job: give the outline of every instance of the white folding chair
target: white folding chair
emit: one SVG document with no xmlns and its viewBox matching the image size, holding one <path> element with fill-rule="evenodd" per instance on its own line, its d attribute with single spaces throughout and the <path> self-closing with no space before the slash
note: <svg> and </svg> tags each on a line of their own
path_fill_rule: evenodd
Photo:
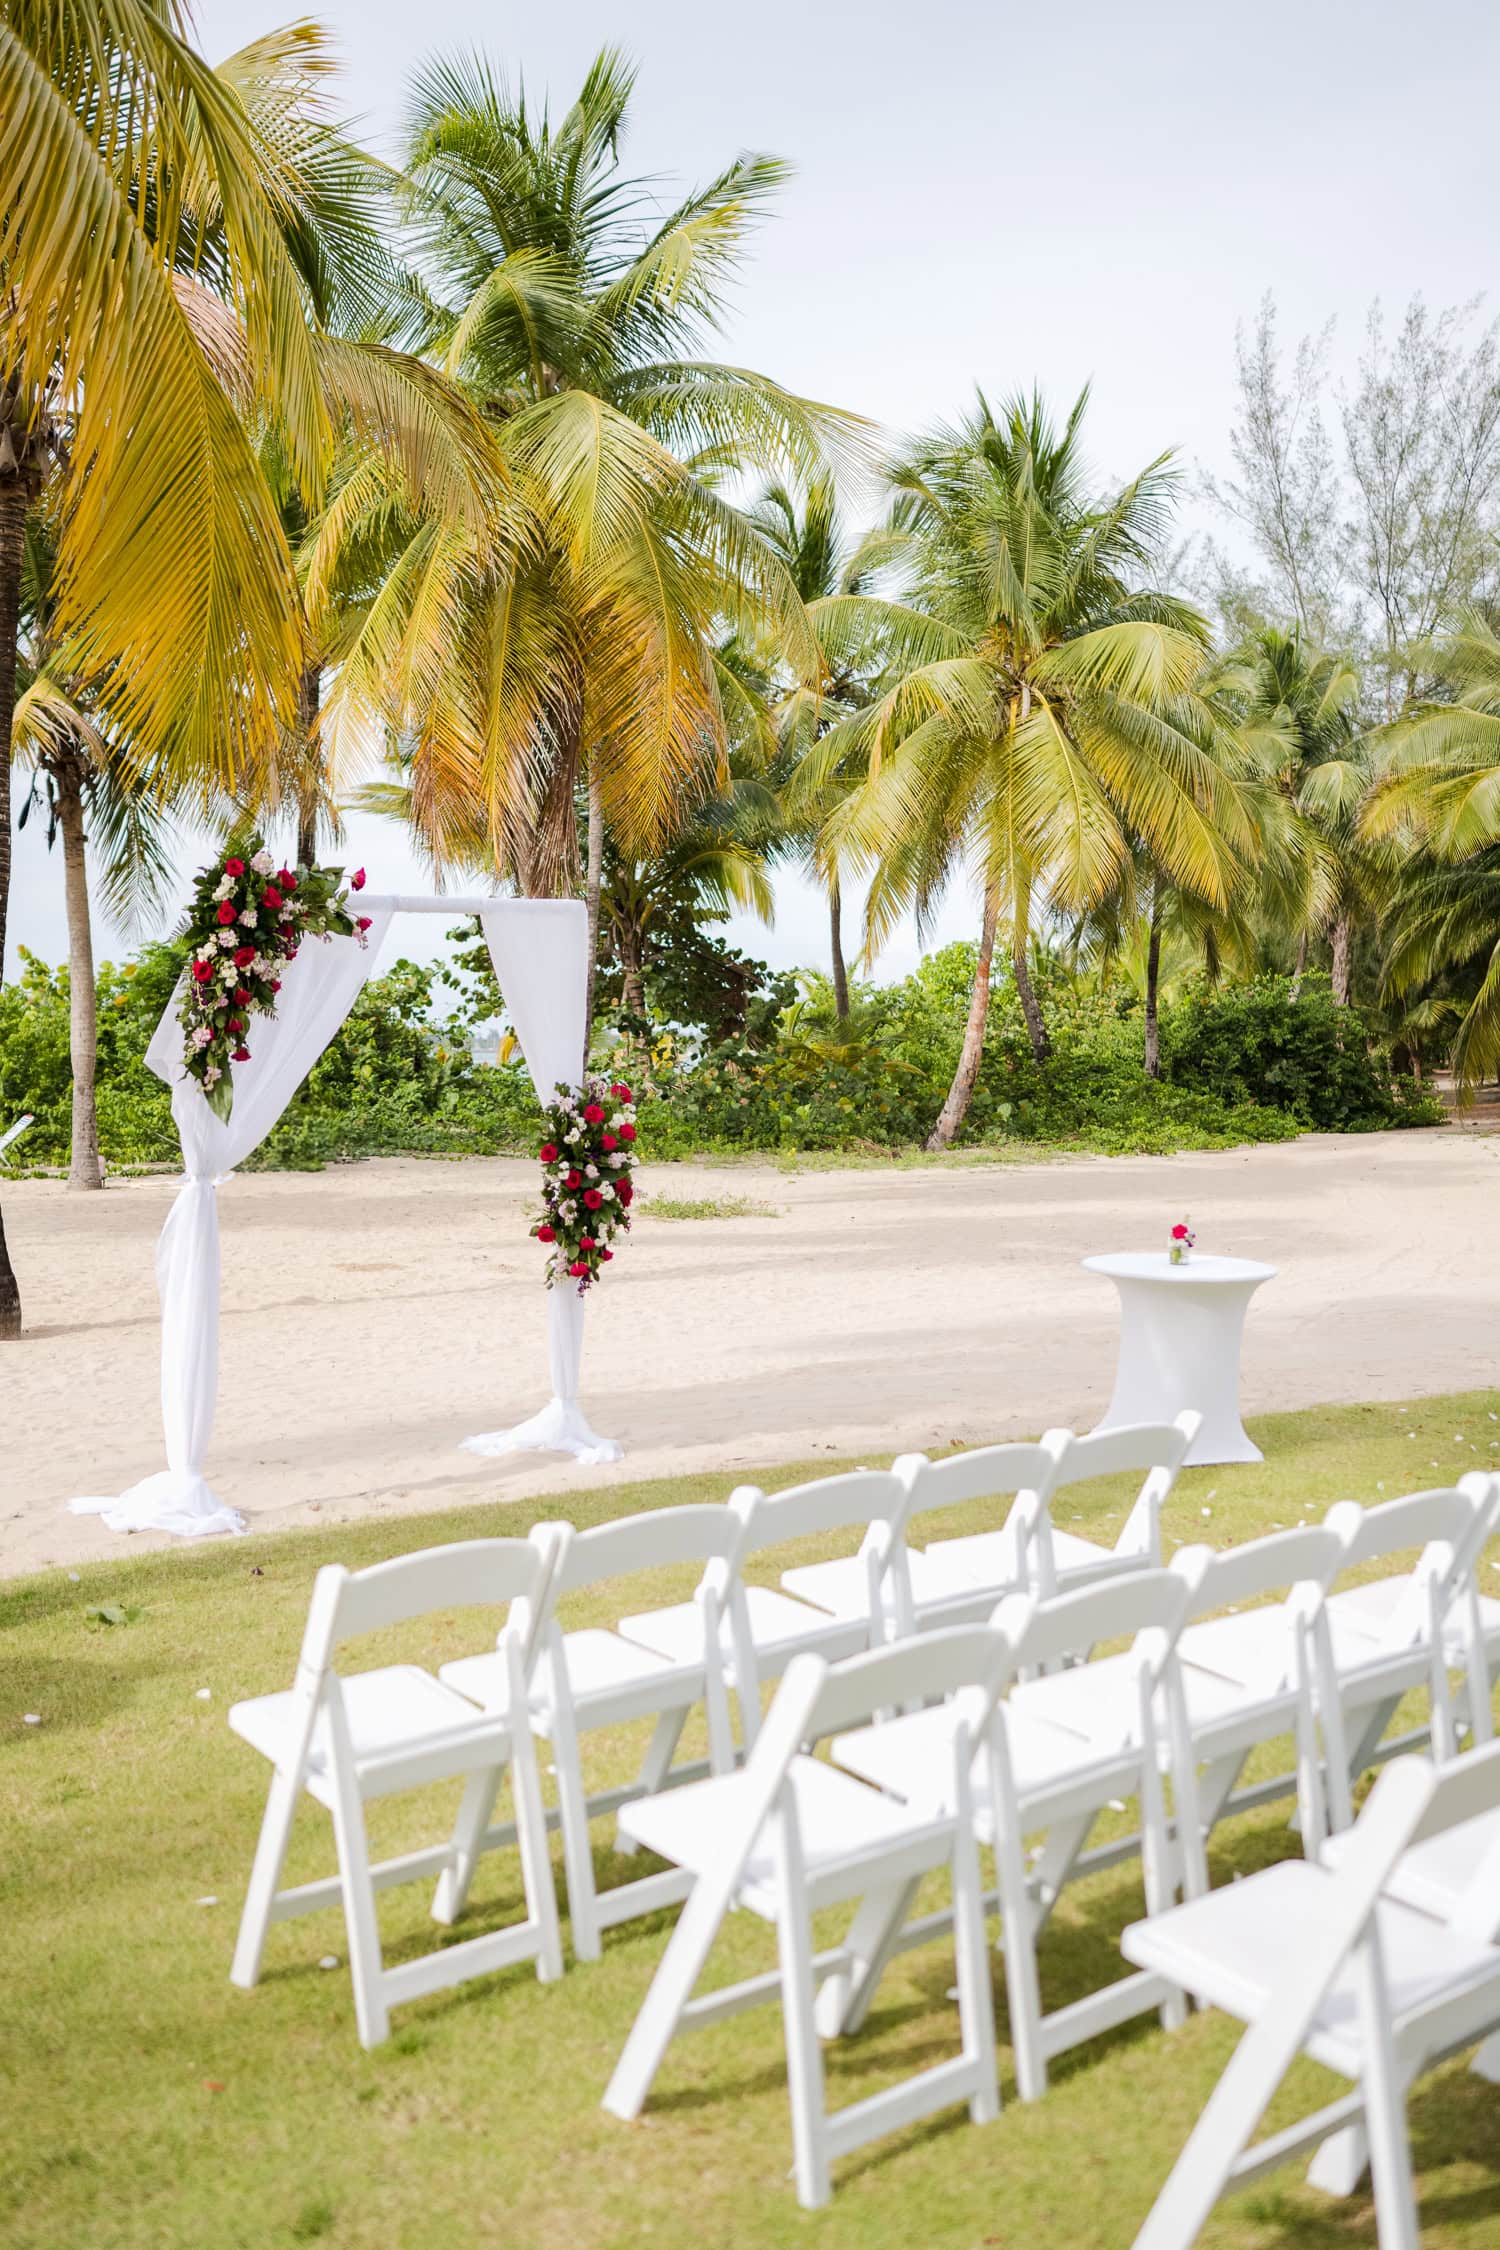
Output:
<svg viewBox="0 0 1500 2250">
<path fill-rule="evenodd" d="M 978 1837 L 995 1851 L 1011 2028 L 1022 2098 L 1040 2098 L 1050 2058 L 1153 2007 L 1180 2021 L 1180 1995 L 1158 1978 L 1127 1977 L 1047 2015 L 1041 2007 L 1036 1947 L 1051 1911 L 1098 1817 L 1130 1794 L 1141 1802 L 1141 1848 L 1148 1902 L 1156 1909 L 1170 1903 L 1176 1877 L 1161 1775 L 1172 1773 L 1185 1888 L 1193 1896 L 1207 1885 L 1194 1803 L 1192 1762 L 1174 1650 L 1191 1591 L 1185 1576 L 1167 1571 L 1141 1571 L 1041 1603 L 1034 1594 L 1008 1596 L 993 1621 L 1006 1649 L 1007 1678 L 1085 1656 L 1098 1643 L 1129 1634 L 1133 1644 L 1111 1680 L 1112 1723 L 1086 1735 L 1048 1708 L 1052 1676 L 1013 1688 L 1003 1704 L 991 1769 L 972 1786 Z M 833 1742 L 838 1764 L 889 1791 L 911 1809 L 938 1812 L 953 1805 L 947 1743 L 953 1713 L 939 1708 L 915 1711 Z M 942 1928 L 947 1917 L 940 1913 L 884 1935 L 870 1950 L 876 1962 Z M 870 1998 L 867 1980 L 850 1988 L 842 2028 L 857 2027 Z M 1028 1867 L 1023 1840 L 1040 1834 L 1045 1842 Z M 1087 1662 L 1055 1677 L 1072 1682 L 1092 1668 Z"/>
<path fill-rule="evenodd" d="M 905 1523 L 905 1573 L 913 1627 L 921 1629 L 986 1619 L 1004 1594 L 1036 1583 L 1037 1559 L 1033 1548 L 1041 1532 L 1065 1433 L 1053 1432 L 1039 1442 L 1018 1442 L 971 1450 L 936 1461 L 917 1454 L 900 1463 L 910 1494 Z M 979 1501 L 1005 1504 L 1004 1522 L 996 1529 L 935 1540 L 926 1535 L 914 1543 L 913 1528 L 936 1515 Z M 893 1580 L 898 1600 L 906 1599 L 899 1577 Z"/>
<path fill-rule="evenodd" d="M 1500 1864 L 1489 1860 L 1446 1913 L 1434 1916 L 1392 1895 L 1391 1885 L 1404 1854 L 1500 1805 L 1500 1745 L 1490 1745 L 1439 1769 L 1423 1758 L 1403 1757 L 1384 1771 L 1353 1830 L 1340 1839 L 1336 1869 L 1307 1860 L 1285 1862 L 1126 1929 L 1122 1943 L 1127 1959 L 1245 2022 L 1248 2027 L 1135 2241 L 1135 2250 L 1189 2250 L 1222 2194 L 1355 2127 L 1369 2145 L 1381 2250 L 1420 2250 L 1405 2112 L 1406 2089 L 1421 2071 L 1500 2025 Z M 1353 2082 L 1353 2090 L 1300 2122 L 1253 2145 L 1251 2139 L 1287 2071 L 1302 2052 Z"/>
<path fill-rule="evenodd" d="M 745 1741 L 752 1740 L 759 1721 L 759 1685 L 782 1674 L 794 1653 L 815 1653 L 835 1662 L 897 1632 L 905 1613 L 901 1528 L 908 1504 L 908 1486 L 899 1462 L 894 1471 L 854 1470 L 769 1494 L 747 1486 L 732 1494 L 728 1507 L 743 1530 L 731 1562 L 723 1567 L 722 1587 L 737 1582 L 743 1607 L 731 1613 L 741 1619 L 755 1660 L 752 1674 L 742 1677 L 727 1638 L 724 1659 L 738 1691 Z M 864 1534 L 857 1554 L 781 1574 L 783 1586 L 821 1572 L 847 1586 L 844 1602 L 836 1611 L 743 1579 L 747 1564 L 793 1541 L 852 1531 Z M 703 1610 L 689 1603 L 627 1616 L 620 1621 L 620 1633 L 659 1653 L 684 1661 L 701 1655 Z"/>
<path fill-rule="evenodd" d="M 552 1536 L 541 1530 L 528 1539 L 478 1540 L 415 1553 L 356 1573 L 330 1565 L 317 1574 L 293 1689 L 236 1703 L 227 1714 L 232 1729 L 271 1761 L 274 1770 L 231 1969 L 232 1982 L 247 1989 L 257 1982 L 269 1923 L 343 1903 L 359 2036 L 366 2049 L 387 2037 L 390 2006 L 532 1957 L 543 1980 L 562 1974 L 560 1935 L 533 1744 L 527 1727 L 512 1725 L 509 1712 L 523 1711 L 553 1559 Z M 439 1871 L 433 1919 L 451 1923 L 461 1908 L 501 1780 L 510 1768 L 527 1908 L 523 1922 L 387 1969 L 383 1966 L 375 1900 L 377 1890 Z M 336 1653 L 353 1638 L 442 1609 L 491 1605 L 509 1610 L 494 1661 L 510 1684 L 506 1711 L 487 1717 L 420 1667 L 404 1663 L 352 1674 L 335 1669 Z M 450 1841 L 371 1864 L 363 1808 L 371 1800 L 460 1775 L 468 1781 Z M 293 1816 L 303 1790 L 333 1815 L 338 1875 L 283 1891 L 279 1887 Z"/>
<path fill-rule="evenodd" d="M 742 1533 L 738 1519 L 723 1506 L 703 1504 L 649 1511 L 579 1533 L 566 1523 L 546 1527 L 556 1546 L 540 1657 L 530 1691 L 531 1730 L 552 1744 L 574 1953 L 580 1961 L 599 1958 L 603 1929 L 681 1900 L 687 1882 L 671 1870 L 600 1891 L 595 1882 L 589 1827 L 591 1818 L 614 1811 L 631 1797 L 673 1786 L 704 1771 L 702 1763 L 672 1767 L 684 1723 L 697 1703 L 706 1706 L 710 1771 L 727 1771 L 736 1761 L 719 1626 L 746 1645 L 738 1579 L 731 1566 Z M 663 1656 L 605 1627 L 563 1630 L 555 1606 L 565 1597 L 644 1571 L 707 1563 L 690 1608 L 701 1620 L 689 1656 Z M 657 1721 L 638 1780 L 590 1796 L 585 1787 L 579 1738 L 645 1718 Z M 440 1680 L 489 1711 L 509 1711 L 510 1682 L 502 1651 L 448 1662 L 440 1670 Z M 484 1839 L 485 1846 L 505 1838 L 502 1831 Z"/>
<path fill-rule="evenodd" d="M 994 1703 L 1006 1660 L 1003 1642 L 983 1628 L 969 1628 L 871 1651 L 832 1668 L 814 1654 L 792 1659 L 742 1770 L 627 1806 L 620 1817 L 638 1841 L 689 1872 L 694 1885 L 604 2096 L 604 2108 L 627 2120 L 639 2114 L 677 2028 L 713 2021 L 778 1995 L 782 2001 L 798 2195 L 806 2208 L 829 2200 L 831 2162 L 871 2139 L 954 2103 L 966 2102 L 974 2122 L 990 2121 L 999 2111 L 994 2021 L 971 1800 L 971 1768 L 987 1739 L 992 1745 Z M 829 2115 L 816 2020 L 816 1985 L 830 1975 L 858 1981 L 878 1969 L 867 1939 L 885 1933 L 924 1875 L 945 1867 L 952 1872 L 961 2036 L 960 2055 Z M 946 1803 L 940 1811 L 907 1809 L 803 1748 L 869 1719 L 873 1712 L 930 1695 L 950 1696 Z M 739 1906 L 776 1925 L 780 1968 L 695 1998 L 695 1990 L 725 1916 Z M 857 1899 L 865 1900 L 844 1945 L 815 1956 L 811 1940 L 814 1913 Z"/>
<path fill-rule="evenodd" d="M 1201 1414 L 1187 1409 L 1169 1423 L 1129 1425 L 1079 1436 L 1063 1431 L 1063 1446 L 1036 1545 L 1039 1589 L 1045 1596 L 1144 1567 L 1161 1567 L 1161 1514 L 1203 1420 Z M 1112 1548 L 1056 1526 L 1058 1497 L 1082 1484 L 1115 1475 L 1143 1473 L 1143 1479 Z"/>
</svg>

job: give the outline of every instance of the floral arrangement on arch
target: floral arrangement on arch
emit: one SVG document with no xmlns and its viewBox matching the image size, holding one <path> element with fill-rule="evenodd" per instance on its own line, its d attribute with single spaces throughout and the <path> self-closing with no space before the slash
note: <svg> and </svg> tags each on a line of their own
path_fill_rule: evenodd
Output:
<svg viewBox="0 0 1500 2250">
<path fill-rule="evenodd" d="M 546 1277 L 548 1287 L 573 1279 L 581 1296 L 600 1277 L 604 1265 L 613 1259 L 613 1237 L 629 1230 L 637 1129 L 631 1087 L 590 1073 L 577 1089 L 558 1084 L 555 1101 L 543 1111 L 543 1139 L 538 1153 L 543 1167 L 543 1203 L 530 1233 L 550 1248 Z"/>
<path fill-rule="evenodd" d="M 274 1017 L 283 972 L 307 938 L 354 935 L 363 946 L 372 918 L 352 914 L 341 868 L 280 866 L 257 835 L 234 844 L 224 859 L 204 869 L 197 881 L 187 923 L 190 955 L 179 1015 L 185 1036 L 183 1066 L 198 1081 L 213 1112 L 227 1123 L 233 1107 L 232 1066 L 252 1059 L 248 1041 L 252 1016 Z M 351 876 L 348 889 L 358 892 L 367 879 L 362 868 Z"/>
</svg>

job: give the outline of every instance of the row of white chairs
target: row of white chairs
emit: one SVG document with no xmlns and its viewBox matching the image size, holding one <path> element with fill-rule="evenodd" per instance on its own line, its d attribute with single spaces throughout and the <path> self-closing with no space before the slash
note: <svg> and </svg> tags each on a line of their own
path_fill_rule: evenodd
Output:
<svg viewBox="0 0 1500 2250">
<path fill-rule="evenodd" d="M 1469 1722 L 1477 1740 L 1489 1736 L 1487 1650 L 1496 1625 L 1473 1574 L 1500 1492 L 1487 1477 L 1364 1512 L 1342 1503 L 1323 1525 L 1153 1569 L 1161 1507 L 1191 1427 L 1126 1438 L 1147 1476 L 1129 1540 L 1088 1560 L 1049 1545 L 1051 1491 L 1004 1484 L 1019 1447 L 826 1479 L 784 1495 L 738 1494 L 733 1506 L 667 1510 L 582 1532 L 541 1525 L 528 1541 L 477 1541 L 353 1573 L 320 1572 L 294 1689 L 234 1707 L 230 1721 L 275 1767 L 232 1975 L 253 1984 L 270 1921 L 343 1900 L 361 2041 L 383 2038 L 392 2004 L 520 1959 L 555 1977 L 563 1964 L 534 1743 L 552 1743 L 576 1952 L 596 1952 L 605 1925 L 690 1897 L 643 2016 L 610 2090 L 611 2106 L 637 2107 L 674 2025 L 748 2000 L 673 1998 L 695 1944 L 711 1943 L 715 1889 L 756 1910 L 803 1895 L 807 1913 L 841 1895 L 864 1900 L 838 1959 L 817 1965 L 816 2021 L 825 2031 L 856 2028 L 889 1954 L 957 1919 L 967 2070 L 978 2053 L 969 1876 L 954 1863 L 957 1831 L 994 1849 L 1020 2091 L 1040 2093 L 1051 2055 L 1146 2007 L 1181 2012 L 1171 1982 L 1148 1970 L 1045 2018 L 1036 1995 L 1035 1945 L 1063 1883 L 1091 1863 L 1083 1844 L 1100 1813 L 1126 1795 L 1138 1798 L 1152 1911 L 1203 1893 L 1202 1843 L 1251 1748 L 1294 1732 L 1305 1836 L 1314 1844 L 1347 1821 L 1350 1763 L 1368 1754 L 1407 1687 L 1428 1685 L 1439 1753 L 1455 1746 L 1446 1667 L 1455 1651 L 1470 1668 Z M 521 1924 L 386 1970 L 381 1959 L 374 1894 L 385 1885 L 436 1873 L 435 1917 L 456 1918 L 482 1850 L 514 1835 L 520 1842 L 528 1912 Z M 1031 1588 L 987 1629 L 944 1623 L 962 1603 L 994 1608 L 976 1558 L 967 1585 L 921 1579 L 926 1556 L 906 1535 L 922 1507 L 1014 1490 L 994 1568 L 1031 1571 Z M 341 1674 L 335 1658 L 343 1641 L 402 1619 L 463 1605 L 510 1609 L 495 1649 L 430 1673 L 412 1665 Z M 725 1876 L 722 1820 L 701 1808 L 774 1770 L 817 1827 L 794 1838 L 802 1876 L 777 1890 L 776 1822 L 760 1818 L 761 1857 Z M 363 1825 L 367 1800 L 458 1773 L 468 1782 L 453 1835 L 437 1846 L 372 1866 Z M 807 2066 L 784 1940 L 782 1972 L 750 1997 L 784 1993 L 800 2188 L 816 2197 L 833 2153 L 900 2120 L 888 2101 L 818 2137 Z M 702 1570 L 694 1602 L 566 1633 L 556 1607 L 569 1594 L 674 1561 Z M 645 1716 L 656 1724 L 644 1771 L 629 1791 L 585 1796 L 579 1736 Z M 333 1812 L 340 1874 L 329 1882 L 279 1888 L 292 1814 L 303 1789 Z M 952 1771 L 954 1714 L 981 1705 L 997 1767 L 962 1822 L 959 1782 L 935 1804 L 930 1777 Z M 782 1593 L 744 1582 L 745 1559 L 838 1527 L 864 1530 L 859 1557 L 784 1571 Z M 588 1818 L 618 1808 L 624 1841 L 659 1853 L 668 1871 L 597 1893 Z M 907 1919 L 924 1851 L 954 1867 L 954 1909 L 916 1924 Z M 895 1834 L 908 1873 L 878 1884 L 853 1811 Z M 1416 1571 L 1330 1593 L 1343 1571 L 1421 1545 Z M 694 1704 L 706 1707 L 709 1780 L 671 1763 Z M 838 1766 L 797 1757 L 819 1730 L 823 1673 L 836 1720 Z M 493 1826 L 496 1793 L 510 1771 L 516 1821 Z M 759 1686 L 782 1671 L 787 1684 L 763 1722 Z M 839 1850 L 852 1836 L 855 1888 L 839 1892 Z M 1235 1616 L 1206 1616 L 1284 1589 L 1282 1602 Z M 973 1661 L 980 1673 L 954 1700 L 951 1666 Z M 1125 1657 L 1091 1657 L 1099 1642 L 1134 1635 Z M 1041 1859 L 1025 1864 L 1018 1838 L 1045 1830 Z M 865 1680 L 879 1725 L 854 1727 Z M 737 1767 L 732 1707 L 749 1757 Z M 926 2091 L 954 2100 L 945 2077 Z"/>
<path fill-rule="evenodd" d="M 1421 1562 L 1401 1583 L 1414 1601 L 1447 1576 L 1452 1548 L 1469 1551 L 1495 1516 L 1498 1480 L 1476 1476 L 1465 1489 L 1412 1496 L 1360 1517 L 1345 1504 L 1341 1525 L 1303 1528 L 1224 1552 L 1182 1550 L 1169 1570 L 1147 1570 L 1060 1596 L 1010 1595 L 985 1627 L 946 1628 L 830 1669 L 804 1658 L 791 1667 L 745 1768 L 626 1806 L 620 1818 L 629 1835 L 692 1876 L 693 1888 L 604 2100 L 619 2116 L 637 2115 L 676 2031 L 781 1994 L 799 2195 L 810 2206 L 826 2200 L 832 2159 L 869 2137 L 966 2095 L 975 2118 L 993 2115 L 998 2097 L 980 2065 L 993 2048 L 969 1965 L 975 1916 L 998 1904 L 1018 2092 L 1037 2099 L 1058 2053 L 1151 2009 L 1180 2022 L 1184 1985 L 1146 1956 L 1130 1974 L 1047 2014 L 1041 2006 L 1037 1940 L 1096 1820 L 1131 1795 L 1139 1802 L 1149 1931 L 1179 1891 L 1190 1902 L 1209 1895 L 1203 1844 L 1229 1771 L 1255 1746 L 1291 1730 L 1298 1736 L 1304 1843 L 1315 1847 L 1349 1819 L 1344 1717 L 1394 1706 L 1409 1685 L 1434 1681 L 1444 1662 L 1333 1630 L 1324 1593 L 1348 1552 L 1368 1560 L 1377 1516 L 1389 1554 L 1426 1541 Z M 961 2058 L 831 2118 L 826 2114 L 816 2036 L 857 2029 L 892 1953 L 954 1928 L 963 2037 Z M 776 1922 L 780 1973 L 697 1996 L 696 1987 L 722 1919 L 735 1906 Z M 811 1912 L 848 1896 L 862 1900 L 843 1945 L 812 1954 Z M 953 1907 L 909 1922 L 918 1881 L 940 1863 L 952 1872 Z M 1285 1586 L 1283 1602 L 1244 1614 L 1260 1622 L 1252 1639 L 1241 1616 L 1201 1617 Z M 997 1895 L 980 1888 L 974 1842 L 994 1853 Z M 1129 1635 L 1127 1651 L 1097 1656 L 1097 1645 Z M 830 1761 L 807 1755 L 822 1736 L 833 1735 Z"/>
</svg>

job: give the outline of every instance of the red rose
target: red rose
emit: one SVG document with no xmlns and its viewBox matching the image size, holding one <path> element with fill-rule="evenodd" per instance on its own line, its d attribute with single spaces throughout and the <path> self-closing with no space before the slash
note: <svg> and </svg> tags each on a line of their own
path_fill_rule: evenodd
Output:
<svg viewBox="0 0 1500 2250">
<path fill-rule="evenodd" d="M 255 950 L 253 946 L 245 945 L 235 950 L 231 957 L 235 966 L 239 968 L 246 968 L 255 960 Z"/>
<path fill-rule="evenodd" d="M 618 1181 L 615 1192 L 618 1200 L 623 1206 L 628 1207 L 633 1199 L 633 1187 L 629 1179 Z"/>
<path fill-rule="evenodd" d="M 296 888 L 295 876 L 287 869 L 283 867 L 277 871 L 274 880 L 283 893 L 288 893 Z"/>
<path fill-rule="evenodd" d="M 601 1262 L 608 1262 L 612 1260 L 614 1254 L 610 1249 L 605 1249 L 600 1252 Z"/>
<path fill-rule="evenodd" d="M 552 1243 L 556 1238 L 555 1229 L 549 1224 L 543 1224 L 536 1227 L 536 1236 L 539 1241 L 546 1243 Z"/>
<path fill-rule="evenodd" d="M 555 1144 L 549 1141 L 543 1144 L 539 1151 L 540 1162 L 549 1163 L 556 1161 L 558 1152 Z"/>
<path fill-rule="evenodd" d="M 228 1032 L 238 1035 L 244 1032 L 244 1022 L 239 1019 L 231 1019 L 227 1025 Z"/>
<path fill-rule="evenodd" d="M 248 1004 L 253 997 L 251 992 L 244 988 L 236 988 L 233 994 L 233 998 L 236 1004 L 243 1005 Z"/>
<path fill-rule="evenodd" d="M 192 974 L 195 980 L 201 984 L 207 983 L 213 977 L 213 965 L 210 961 L 196 960 L 192 963 Z"/>
<path fill-rule="evenodd" d="M 241 1046 L 232 1051 L 231 1059 L 235 1062 L 243 1062 L 251 1059 L 250 1052 L 247 1048 Z"/>
<path fill-rule="evenodd" d="M 602 1205 L 603 1198 L 599 1190 L 591 1189 L 585 1192 L 583 1198 L 586 1208 L 597 1211 Z"/>
<path fill-rule="evenodd" d="M 286 947 L 286 957 L 288 961 L 296 958 L 299 948 L 296 944 L 291 944 Z"/>
<path fill-rule="evenodd" d="M 261 897 L 260 904 L 270 910 L 279 910 L 284 902 L 281 894 L 273 885 L 268 884 Z"/>
<path fill-rule="evenodd" d="M 601 1146 L 607 1152 L 613 1152 L 618 1146 L 616 1136 L 606 1131 L 601 1137 Z"/>
<path fill-rule="evenodd" d="M 580 1248 L 586 1251 L 594 1249 L 596 1246 L 595 1238 L 584 1235 L 580 1237 Z"/>
<path fill-rule="evenodd" d="M 244 862 L 237 858 L 231 858 L 225 861 L 224 871 L 225 875 L 234 878 L 242 877 L 246 871 Z"/>
<path fill-rule="evenodd" d="M 612 1083 L 611 1092 L 612 1096 L 615 1100 L 628 1103 L 632 1098 L 630 1087 L 622 1082 Z"/>
<path fill-rule="evenodd" d="M 368 930 L 372 925 L 372 918 L 368 917 L 358 917 L 356 921 L 356 926 L 359 931 L 363 932 Z"/>
<path fill-rule="evenodd" d="M 365 887 L 366 879 L 366 871 L 362 866 L 350 877 L 351 888 L 358 891 Z"/>
<path fill-rule="evenodd" d="M 1186 1240 L 1189 1231 L 1185 1225 L 1180 1224 L 1172 1227 L 1172 1240 Z"/>
<path fill-rule="evenodd" d="M 278 978 L 271 980 L 271 988 L 273 992 L 278 992 L 281 988 L 281 982 Z"/>
<path fill-rule="evenodd" d="M 568 1270 L 571 1277 L 581 1277 L 586 1276 L 589 1270 L 586 1262 L 581 1260 L 571 1263 Z"/>
<path fill-rule="evenodd" d="M 233 924 L 236 919 L 236 908 L 233 902 L 227 899 L 219 903 L 216 918 L 219 924 L 225 926 Z"/>
<path fill-rule="evenodd" d="M 597 1103 L 588 1103 L 582 1113 L 585 1121 L 591 1124 L 598 1124 L 602 1122 L 605 1114 L 603 1108 Z"/>
<path fill-rule="evenodd" d="M 636 1137 L 636 1128 L 634 1124 L 627 1121 L 620 1126 L 620 1138 L 627 1143 L 633 1142 Z"/>
<path fill-rule="evenodd" d="M 582 1183 L 582 1175 L 576 1168 L 569 1171 L 566 1177 L 565 1184 L 570 1189 L 577 1189 Z"/>
</svg>

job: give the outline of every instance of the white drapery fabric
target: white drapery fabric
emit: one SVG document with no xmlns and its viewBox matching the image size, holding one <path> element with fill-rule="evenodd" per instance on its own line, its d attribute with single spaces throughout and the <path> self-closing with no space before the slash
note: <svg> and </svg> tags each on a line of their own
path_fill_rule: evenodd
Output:
<svg viewBox="0 0 1500 2250">
<path fill-rule="evenodd" d="M 168 1466 L 115 1498 L 73 1500 L 74 1513 L 100 1513 L 113 1531 L 163 1530 L 189 1537 L 244 1530 L 243 1518 L 214 1495 L 202 1473 L 213 1425 L 217 1390 L 220 1257 L 217 1188 L 266 1136 L 348 1013 L 389 924 L 390 908 L 372 911 L 368 952 L 353 937 L 307 941 L 286 969 L 275 1016 L 255 1023 L 252 1060 L 235 1067 L 233 1112 L 227 1125 L 217 1117 L 182 1061 L 182 1033 L 175 995 L 149 1044 L 145 1062 L 172 1090 L 172 1108 L 183 1151 L 184 1178 L 158 1242 L 155 1270 L 162 1313 L 161 1399 Z"/>
<path fill-rule="evenodd" d="M 570 901 L 566 920 L 559 921 L 557 901 L 497 902 L 480 916 L 491 959 L 540 1102 L 550 1102 L 558 1084 L 576 1085 L 584 1063 L 588 936 L 586 910 Z M 575 1287 L 565 1281 L 549 1291 L 549 1356 L 553 1397 L 539 1413 L 513 1428 L 475 1435 L 463 1441 L 465 1449 L 488 1458 L 528 1450 L 565 1450 L 587 1465 L 619 1459 L 621 1446 L 593 1431 L 578 1402 L 585 1306 Z"/>
<path fill-rule="evenodd" d="M 253 1059 L 235 1068 L 235 1101 L 228 1125 L 218 1119 L 182 1062 L 182 1033 L 174 996 L 147 1049 L 146 1064 L 170 1086 L 185 1175 L 158 1243 L 156 1270 L 162 1313 L 161 1392 L 167 1466 L 116 1497 L 74 1499 L 73 1512 L 99 1514 L 113 1531 L 158 1530 L 190 1537 L 243 1531 L 244 1519 L 215 1496 L 202 1473 L 214 1419 L 217 1386 L 220 1257 L 217 1188 L 266 1136 L 341 1025 L 375 962 L 393 915 L 400 910 L 479 912 L 509 1012 L 539 1096 L 547 1101 L 557 1081 L 576 1082 L 583 1054 L 587 934 L 586 910 L 576 901 L 470 901 L 370 897 L 361 903 L 371 922 L 366 949 L 353 938 L 306 942 L 286 971 L 275 1017 L 256 1022 Z M 471 1450 L 489 1455 L 538 1447 L 568 1450 L 584 1461 L 618 1458 L 619 1447 L 593 1434 L 577 1404 L 583 1308 L 572 1289 L 549 1291 L 549 1344 L 554 1397 L 544 1411 L 517 1427 L 466 1441 Z"/>
</svg>

